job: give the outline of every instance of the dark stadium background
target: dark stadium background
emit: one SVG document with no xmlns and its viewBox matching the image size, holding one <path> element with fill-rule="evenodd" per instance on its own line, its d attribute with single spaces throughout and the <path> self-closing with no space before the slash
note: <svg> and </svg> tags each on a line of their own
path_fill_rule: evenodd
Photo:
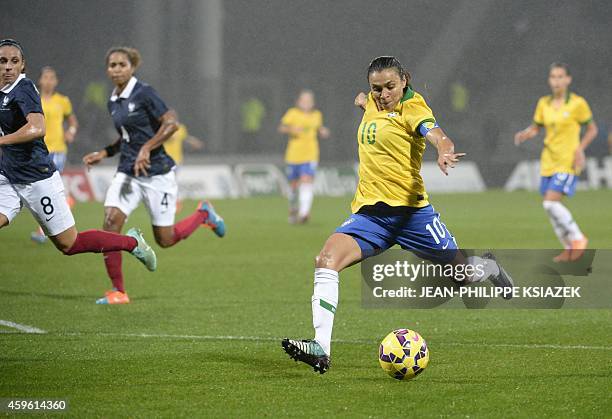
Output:
<svg viewBox="0 0 612 419">
<path fill-rule="evenodd" d="M 586 152 L 591 157 L 577 197 L 565 201 L 597 256 L 584 284 L 597 298 L 580 302 L 609 308 L 611 288 L 611 265 L 612 158 L 606 141 L 612 120 L 611 79 L 612 1 L 478 0 L 439 1 L 335 0 L 0 0 L 0 38 L 14 37 L 24 44 L 29 76 L 37 80 L 41 66 L 54 65 L 62 81 L 58 90 L 71 98 L 82 127 L 68 153 L 72 169 L 63 175 L 67 190 L 77 201 L 74 214 L 79 232 L 103 226 L 103 198 L 117 167 L 117 157 L 88 173 L 79 161 L 84 154 L 99 149 L 116 137 L 105 105 L 112 87 L 105 74 L 104 57 L 108 47 L 127 44 L 140 49 L 144 63 L 137 77 L 153 85 L 193 134 L 208 142 L 202 153 L 188 152 L 178 177 L 183 208 L 176 220 L 184 219 L 203 198 L 210 199 L 227 224 L 228 234 L 221 240 L 205 228 L 169 250 L 152 243 L 160 264 L 153 275 L 127 254 L 122 258 L 130 305 L 95 305 L 110 286 L 101 254 L 63 257 L 50 242 L 41 245 L 29 239 L 37 224 L 26 209 L 0 232 L 0 417 L 8 398 L 68 399 L 70 417 L 354 417 L 587 418 L 612 417 L 612 309 L 581 309 L 569 300 L 562 310 L 518 308 L 539 306 L 539 302 L 510 300 L 511 309 L 440 309 L 368 308 L 364 292 L 370 292 L 359 265 L 343 270 L 334 330 L 333 368 L 323 376 L 289 359 L 280 347 L 282 337 L 307 338 L 312 336 L 313 261 L 328 236 L 350 215 L 350 195 L 355 191 L 356 132 L 360 117 L 352 102 L 358 90 L 367 90 L 365 70 L 372 57 L 396 54 L 413 75 L 415 89 L 425 96 L 445 130 L 476 165 L 463 162 L 446 178 L 430 160 L 423 169 L 430 200 L 462 248 L 481 253 L 491 250 L 516 280 L 559 284 L 549 258 L 534 270 L 526 262 L 557 253 L 560 246 L 538 194 L 539 174 L 528 161 L 538 160 L 543 137 L 517 148 L 513 144 L 513 133 L 529 125 L 538 96 L 548 94 L 547 75 L 551 61 L 567 61 L 574 74 L 573 90 L 588 99 L 601 134 Z M 303 86 L 314 90 L 333 137 L 321 142 L 321 164 L 315 182 L 316 196 L 309 224 L 287 224 L 287 201 L 283 196 L 283 152 L 288 139 L 275 132 L 280 118 Z M 432 354 L 428 369 L 414 381 L 400 382 L 389 377 L 379 368 L 379 343 L 391 330 L 410 327 L 425 338 Z M 242 133 L 242 105 L 255 96 L 266 107 L 258 134 Z M 153 238 L 146 206 L 141 204 L 124 227 L 141 227 L 148 241 Z M 530 190 L 502 190 L 511 173 L 520 172 L 519 189 L 531 180 Z"/>
<path fill-rule="evenodd" d="M 55 66 L 61 78 L 60 91 L 71 97 L 82 126 L 79 139 L 70 153 L 70 162 L 77 164 L 83 154 L 107 142 L 114 136 L 103 103 L 111 89 L 104 72 L 104 54 L 109 46 L 128 44 L 141 50 L 144 63 L 137 76 L 156 87 L 194 134 L 207 140 L 207 148 L 200 157 L 208 162 L 245 160 L 281 162 L 285 139 L 275 132 L 279 119 L 302 86 L 313 89 L 333 135 L 331 141 L 321 141 L 323 165 L 356 161 L 355 132 L 360 113 L 351 105 L 356 92 L 367 89 L 364 70 L 373 56 L 396 54 L 413 75 L 413 86 L 427 98 L 442 126 L 457 143 L 457 150 L 469 152 L 468 159 L 477 162 L 488 187 L 501 187 L 518 160 L 537 157 L 541 144 L 536 141 L 519 149 L 512 146 L 512 134 L 529 123 L 538 96 L 549 93 L 546 80 L 550 62 L 567 61 L 575 77 L 572 89 L 589 100 L 600 128 L 600 135 L 587 154 L 601 156 L 608 153 L 606 140 L 612 117 L 610 69 L 612 65 L 610 21 L 612 1 L 587 1 L 470 0 L 460 1 L 387 1 L 343 0 L 331 2 L 305 1 L 188 0 L 108 1 L 35 1 L 3 2 L 0 23 L 3 37 L 14 37 L 23 43 L 28 59 L 28 76 L 36 79 L 41 65 Z M 241 104 L 255 96 L 266 106 L 261 131 L 248 139 L 241 131 Z M 255 141 L 254 146 L 246 147 L 244 141 Z"/>
</svg>

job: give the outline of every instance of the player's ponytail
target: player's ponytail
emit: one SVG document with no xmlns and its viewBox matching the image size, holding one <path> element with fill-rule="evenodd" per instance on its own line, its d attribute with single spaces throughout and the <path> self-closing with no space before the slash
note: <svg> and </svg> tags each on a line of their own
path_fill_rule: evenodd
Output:
<svg viewBox="0 0 612 419">
<path fill-rule="evenodd" d="M 400 62 L 396 57 L 392 56 L 381 56 L 376 58 L 369 64 L 367 74 L 367 78 L 369 79 L 370 74 L 374 72 L 379 72 L 386 69 L 393 68 L 397 71 L 401 79 L 406 79 L 406 86 L 405 90 L 408 89 L 408 84 L 409 86 L 411 80 L 411 76 L 409 72 L 405 70 Z"/>
</svg>

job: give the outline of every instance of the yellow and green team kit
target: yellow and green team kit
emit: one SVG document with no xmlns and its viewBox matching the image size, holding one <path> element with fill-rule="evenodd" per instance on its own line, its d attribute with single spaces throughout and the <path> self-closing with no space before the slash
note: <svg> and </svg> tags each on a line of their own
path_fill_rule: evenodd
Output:
<svg viewBox="0 0 612 419">
<path fill-rule="evenodd" d="M 72 106 L 69 98 L 58 93 L 55 93 L 48 99 L 41 97 L 41 101 L 45 119 L 45 126 L 46 132 L 44 141 L 50 153 L 66 153 L 67 147 L 64 136 L 64 130 L 63 123 L 65 118 L 72 114 Z"/>
<path fill-rule="evenodd" d="M 313 110 L 310 112 L 305 112 L 293 106 L 286 112 L 281 121 L 282 125 L 301 128 L 301 132 L 289 135 L 289 140 L 285 155 L 285 162 L 288 164 L 300 164 L 310 162 L 318 162 L 319 158 L 319 146 L 317 137 L 319 129 L 323 126 L 323 118 L 321 112 L 317 110 Z"/>
<path fill-rule="evenodd" d="M 371 205 L 382 202 L 392 206 L 407 206 L 420 208 L 429 205 L 428 198 L 420 172 L 422 159 L 426 144 L 426 140 L 417 130 L 422 123 L 436 123 L 433 114 L 421 95 L 408 88 L 403 97 L 393 111 L 379 110 L 370 92 L 364 114 L 357 133 L 359 156 L 359 180 L 355 196 L 351 206 L 352 212 L 356 213 L 362 206 Z"/>
<path fill-rule="evenodd" d="M 592 112 L 586 100 L 581 96 L 568 92 L 566 99 L 560 107 L 554 108 L 551 95 L 539 98 L 534 115 L 534 123 L 545 128 L 546 132 L 544 143 L 544 148 L 541 155 L 541 166 L 540 170 L 541 176 L 549 177 L 556 173 L 576 174 L 573 166 L 575 153 L 580 143 L 580 134 L 581 126 L 588 124 L 592 119 Z"/>
</svg>

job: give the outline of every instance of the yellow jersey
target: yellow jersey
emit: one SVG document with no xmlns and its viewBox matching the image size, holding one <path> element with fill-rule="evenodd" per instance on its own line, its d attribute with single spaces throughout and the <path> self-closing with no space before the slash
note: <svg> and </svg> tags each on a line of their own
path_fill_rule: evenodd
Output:
<svg viewBox="0 0 612 419">
<path fill-rule="evenodd" d="M 556 110 L 552 105 L 552 95 L 541 97 L 538 101 L 534 115 L 534 123 L 545 128 L 546 132 L 544 143 L 544 148 L 541 155 L 541 166 L 540 170 L 541 176 L 551 176 L 556 173 L 576 174 L 573 167 L 575 150 L 579 147 L 581 126 L 589 123 L 592 119 L 592 112 L 586 100 L 581 96 L 568 92 L 565 102 Z"/>
<path fill-rule="evenodd" d="M 281 121 L 282 125 L 302 128 L 301 132 L 297 134 L 290 134 L 288 144 L 285 155 L 285 162 L 289 164 L 300 164 L 313 161 L 318 162 L 319 156 L 318 131 L 323 125 L 323 118 L 321 112 L 317 110 L 313 110 L 310 112 L 304 112 L 296 107 L 292 107 L 286 112 Z"/>
<path fill-rule="evenodd" d="M 189 134 L 184 124 L 179 124 L 178 130 L 166 141 L 163 144 L 165 150 L 168 155 L 174 160 L 177 165 L 182 163 L 183 159 L 183 155 L 182 144 Z"/>
<path fill-rule="evenodd" d="M 49 152 L 54 153 L 66 153 L 67 147 L 64 136 L 64 128 L 63 124 L 65 118 L 72 114 L 72 105 L 68 97 L 55 92 L 48 100 L 41 96 L 41 101 L 45 119 L 45 126 L 46 132 L 44 140 Z"/>
<path fill-rule="evenodd" d="M 403 97 L 393 111 L 383 110 L 379 111 L 371 93 L 368 96 L 366 107 L 357 135 L 359 158 L 359 180 L 355 196 L 351 205 L 352 212 L 356 213 L 362 206 L 383 202 L 391 206 L 423 207 L 429 205 L 428 198 L 420 172 L 426 140 L 418 131 L 419 125 L 425 122 L 436 122 L 433 114 L 421 95 L 415 92 L 409 86 Z"/>
</svg>

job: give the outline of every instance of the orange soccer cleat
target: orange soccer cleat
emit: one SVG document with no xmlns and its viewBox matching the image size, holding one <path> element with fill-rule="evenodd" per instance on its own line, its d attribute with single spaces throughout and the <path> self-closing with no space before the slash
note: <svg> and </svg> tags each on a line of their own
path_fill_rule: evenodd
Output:
<svg viewBox="0 0 612 419">
<path fill-rule="evenodd" d="M 571 242 L 571 246 L 570 261 L 575 261 L 581 258 L 584 253 L 584 251 L 587 247 L 588 243 L 588 240 L 586 236 L 583 236 L 583 238 L 579 240 L 574 240 Z"/>
<path fill-rule="evenodd" d="M 553 261 L 558 263 L 561 262 L 572 262 L 577 260 L 581 258 L 588 244 L 588 239 L 584 235 L 582 239 L 576 240 L 571 241 L 570 246 L 558 255 L 552 259 Z"/>
<path fill-rule="evenodd" d="M 128 297 L 127 293 L 121 292 L 117 290 L 111 290 L 106 292 L 105 293 L 105 297 L 101 298 L 96 301 L 96 304 L 126 304 L 130 303 L 129 297 Z"/>
<path fill-rule="evenodd" d="M 571 249 L 567 248 L 566 248 L 558 255 L 553 258 L 553 261 L 557 263 L 562 262 L 568 262 L 570 261 Z"/>
</svg>

